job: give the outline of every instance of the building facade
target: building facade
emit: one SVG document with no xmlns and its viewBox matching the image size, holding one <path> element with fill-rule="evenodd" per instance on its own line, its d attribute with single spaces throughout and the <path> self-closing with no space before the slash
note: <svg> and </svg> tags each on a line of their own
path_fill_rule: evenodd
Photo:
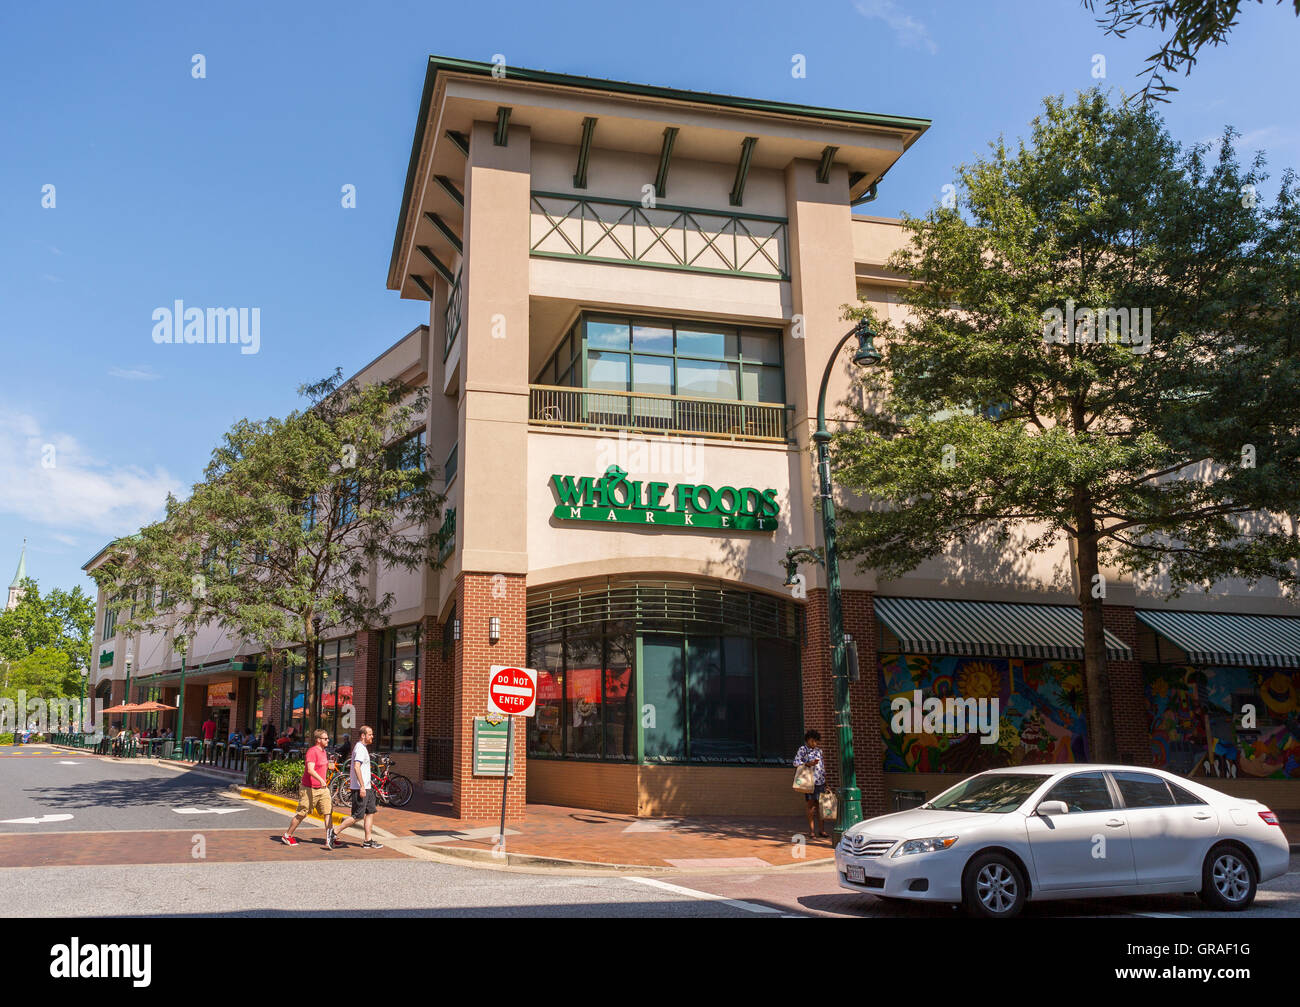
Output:
<svg viewBox="0 0 1300 1007">
<path fill-rule="evenodd" d="M 846 329 L 842 307 L 864 297 L 880 315 L 901 321 L 903 278 L 885 265 L 902 238 L 901 223 L 860 212 L 929 124 L 928 120 L 799 106 L 431 58 L 417 117 L 387 286 L 429 306 L 429 319 L 357 375 L 363 381 L 397 376 L 432 389 L 421 444 L 444 478 L 451 539 L 441 570 L 371 572 L 375 587 L 397 597 L 389 626 L 331 641 L 321 678 L 267 669 L 217 628 L 192 646 L 183 726 L 191 734 L 210 707 L 239 727 L 271 720 L 338 729 L 338 711 L 350 702 L 409 776 L 446 787 L 458 816 L 488 819 L 499 806 L 502 780 L 487 755 L 499 728 L 485 718 L 489 667 L 524 664 L 540 673 L 537 712 L 516 735 L 509 816 L 522 817 L 526 800 L 645 815 L 798 813 L 788 765 L 807 727 L 820 730 L 838 774 L 824 575 L 805 566 L 806 590 L 785 586 L 786 549 L 820 544 L 820 516 L 810 445 L 822 372 Z M 845 628 L 859 644 L 863 673 L 851 689 L 858 778 L 868 814 L 987 766 L 1086 758 L 1081 626 L 1067 542 L 1051 554 L 974 543 L 888 583 L 844 565 Z M 1220 583 L 1208 597 L 1160 604 L 1117 571 L 1107 571 L 1107 645 L 1118 739 L 1124 759 L 1210 775 L 1286 808 L 1300 764 L 1300 618 L 1278 593 Z M 125 690 L 127 648 L 133 648 L 133 681 L 166 700 L 179 664 L 165 637 L 126 641 L 101 625 L 101 678 L 115 701 Z M 994 722 L 937 732 L 897 701 L 997 700 Z M 847 353 L 833 371 L 828 403 L 854 395 Z"/>
</svg>

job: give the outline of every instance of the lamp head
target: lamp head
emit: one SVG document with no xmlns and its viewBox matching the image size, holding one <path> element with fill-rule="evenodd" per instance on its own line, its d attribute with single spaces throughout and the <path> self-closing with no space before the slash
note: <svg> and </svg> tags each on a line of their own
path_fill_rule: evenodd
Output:
<svg viewBox="0 0 1300 1007">
<path fill-rule="evenodd" d="M 853 361 L 857 366 L 864 367 L 876 366 L 881 363 L 883 357 L 874 345 L 875 332 L 872 327 L 871 322 L 867 319 L 862 319 L 857 322 L 852 331 L 858 340 L 858 348 L 854 354 Z"/>
</svg>

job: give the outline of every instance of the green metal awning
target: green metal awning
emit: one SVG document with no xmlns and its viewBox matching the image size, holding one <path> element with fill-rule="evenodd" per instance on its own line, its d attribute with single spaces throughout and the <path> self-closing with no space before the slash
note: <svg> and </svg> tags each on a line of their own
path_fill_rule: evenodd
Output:
<svg viewBox="0 0 1300 1007">
<path fill-rule="evenodd" d="M 873 602 L 876 615 L 898 638 L 901 651 L 915 653 L 1071 660 L 1084 660 L 1083 618 L 1079 609 L 1071 606 L 876 597 Z M 1133 660 L 1133 651 L 1112 634 L 1106 631 L 1106 654 L 1110 660 Z"/>
<path fill-rule="evenodd" d="M 1237 614 L 1136 610 L 1137 619 L 1185 651 L 1191 663 L 1233 666 L 1300 668 L 1300 618 Z"/>
<path fill-rule="evenodd" d="M 186 670 L 185 679 L 187 684 L 199 683 L 209 680 L 228 678 L 232 676 L 239 677 L 250 677 L 257 672 L 257 665 L 252 662 L 235 662 L 231 661 L 208 667 L 197 666 Z M 145 687 L 180 684 L 181 672 L 176 670 L 138 678 L 135 684 Z"/>
</svg>

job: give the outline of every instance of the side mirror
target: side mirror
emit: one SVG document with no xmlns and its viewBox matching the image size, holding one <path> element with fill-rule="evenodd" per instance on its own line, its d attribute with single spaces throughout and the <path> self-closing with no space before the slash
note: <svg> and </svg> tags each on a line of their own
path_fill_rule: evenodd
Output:
<svg viewBox="0 0 1300 1007">
<path fill-rule="evenodd" d="M 1053 800 L 1051 801 L 1043 801 L 1037 806 L 1035 814 L 1046 817 L 1056 815 L 1065 815 L 1069 813 L 1068 805 L 1064 801 Z"/>
</svg>

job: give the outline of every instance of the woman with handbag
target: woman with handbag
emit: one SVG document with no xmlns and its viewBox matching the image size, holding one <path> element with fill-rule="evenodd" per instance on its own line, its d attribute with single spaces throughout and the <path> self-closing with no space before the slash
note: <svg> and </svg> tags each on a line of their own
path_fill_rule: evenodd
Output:
<svg viewBox="0 0 1300 1007">
<path fill-rule="evenodd" d="M 794 759 L 794 765 L 796 769 L 794 789 L 804 792 L 809 832 L 823 838 L 827 838 L 820 806 L 820 798 L 826 788 L 826 781 L 824 755 L 820 746 L 821 737 L 818 731 L 810 728 L 805 735 L 805 743 L 798 751 Z"/>
</svg>

